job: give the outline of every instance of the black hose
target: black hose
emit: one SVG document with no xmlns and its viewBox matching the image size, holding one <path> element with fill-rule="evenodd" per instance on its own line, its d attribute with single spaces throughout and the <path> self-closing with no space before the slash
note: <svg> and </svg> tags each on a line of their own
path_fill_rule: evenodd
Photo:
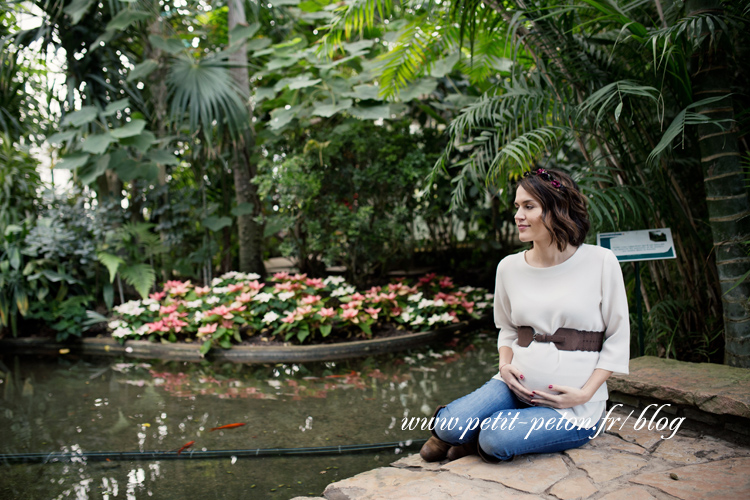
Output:
<svg viewBox="0 0 750 500">
<path fill-rule="evenodd" d="M 325 446 L 321 447 L 248 449 L 232 450 L 185 450 L 179 454 L 175 451 L 85 452 L 61 452 L 14 454 L 0 454 L 0 463 L 8 464 L 25 463 L 40 463 L 126 460 L 131 461 L 145 460 L 188 459 L 203 459 L 232 457 L 243 458 L 274 456 L 313 455 L 327 455 L 377 451 L 381 450 L 410 448 L 424 444 L 424 439 L 397 442 L 354 445 Z"/>
</svg>

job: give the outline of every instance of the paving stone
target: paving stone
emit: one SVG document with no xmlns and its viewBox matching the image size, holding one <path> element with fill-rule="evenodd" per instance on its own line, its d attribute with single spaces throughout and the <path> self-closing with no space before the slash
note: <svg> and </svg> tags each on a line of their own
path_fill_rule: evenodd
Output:
<svg viewBox="0 0 750 500">
<path fill-rule="evenodd" d="M 562 500 L 571 500 L 587 498 L 598 491 L 597 487 L 593 485 L 589 479 L 582 476 L 572 478 L 567 478 L 555 484 L 550 490 L 551 494 Z"/>
<path fill-rule="evenodd" d="M 471 479 L 480 479 L 500 483 L 511 488 L 531 493 L 542 493 L 558 481 L 568 475 L 569 471 L 560 454 L 535 454 L 515 457 L 512 461 L 493 464 L 484 463 L 478 456 L 469 456 L 443 465 L 441 469 Z"/>
<path fill-rule="evenodd" d="M 610 432 L 618 436 L 622 439 L 628 442 L 635 443 L 648 450 L 662 440 L 661 435 L 667 436 L 672 433 L 667 434 L 654 430 L 648 430 L 646 426 L 638 429 L 635 428 L 636 422 L 639 415 L 637 411 L 636 413 L 620 426 L 613 426 Z"/>
<path fill-rule="evenodd" d="M 434 473 L 389 467 L 372 470 L 342 481 L 328 485 L 323 496 L 328 500 L 412 500 L 420 499 L 441 500 L 470 498 L 474 500 L 537 500 L 536 496 L 528 495 L 506 488 L 499 484 L 472 480 L 445 472 L 438 474 Z"/>
<path fill-rule="evenodd" d="M 718 461 L 704 464 L 691 465 L 658 472 L 643 473 L 629 480 L 632 482 L 651 486 L 683 500 L 705 499 L 718 500 L 724 499 L 728 500 L 745 499 L 750 497 L 750 458 L 743 457 Z"/>
<path fill-rule="evenodd" d="M 565 452 L 574 462 L 576 466 L 586 471 L 593 481 L 598 483 L 602 483 L 621 476 L 625 474 L 633 472 L 647 465 L 648 461 L 643 458 L 624 453 L 587 449 L 572 449 Z"/>
<path fill-rule="evenodd" d="M 638 486 L 632 486 L 609 493 L 599 499 L 600 500 L 655 500 L 657 499 L 645 489 Z"/>
<path fill-rule="evenodd" d="M 693 438 L 684 438 L 677 436 L 673 438 L 662 442 L 652 455 L 670 461 L 685 464 L 701 463 L 731 457 L 736 454 L 736 450 L 728 446 L 722 441 L 713 437 Z"/>
<path fill-rule="evenodd" d="M 419 454 L 415 454 L 402 458 L 395 462 L 391 463 L 391 466 L 402 468 L 417 468 L 427 470 L 433 470 L 435 471 L 440 469 L 442 465 L 440 462 L 427 462 L 423 460 Z"/>
<path fill-rule="evenodd" d="M 639 454 L 646 454 L 648 453 L 646 449 L 636 444 L 628 442 L 619 437 L 618 436 L 606 433 L 602 433 L 580 449 L 616 450 Z"/>
</svg>

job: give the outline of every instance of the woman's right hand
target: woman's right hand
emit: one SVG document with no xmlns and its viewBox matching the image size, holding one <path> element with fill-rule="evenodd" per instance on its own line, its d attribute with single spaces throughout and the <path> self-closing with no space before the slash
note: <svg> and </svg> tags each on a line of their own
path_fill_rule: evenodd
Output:
<svg viewBox="0 0 750 500">
<path fill-rule="evenodd" d="M 510 389 L 518 398 L 518 399 L 527 404 L 531 405 L 532 392 L 525 388 L 520 381 L 523 380 L 523 376 L 518 368 L 508 363 L 501 367 L 500 372 L 501 377 Z"/>
</svg>

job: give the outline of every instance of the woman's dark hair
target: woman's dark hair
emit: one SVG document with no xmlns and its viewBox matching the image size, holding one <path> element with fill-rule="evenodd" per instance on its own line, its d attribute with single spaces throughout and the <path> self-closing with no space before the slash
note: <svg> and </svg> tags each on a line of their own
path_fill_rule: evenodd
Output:
<svg viewBox="0 0 750 500">
<path fill-rule="evenodd" d="M 587 201 L 580 191 L 579 187 L 568 174 L 557 170 L 535 169 L 526 173 L 517 184 L 540 202 L 542 209 L 542 220 L 551 237 L 552 241 L 561 252 L 567 245 L 580 246 L 583 242 L 590 228 L 590 223 L 586 207 Z"/>
</svg>

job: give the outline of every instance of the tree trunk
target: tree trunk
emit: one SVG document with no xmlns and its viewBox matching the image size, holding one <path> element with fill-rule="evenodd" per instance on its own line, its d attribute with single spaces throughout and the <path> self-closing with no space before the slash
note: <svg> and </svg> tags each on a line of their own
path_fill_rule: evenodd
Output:
<svg viewBox="0 0 750 500">
<path fill-rule="evenodd" d="M 699 142 L 708 210 L 721 289 L 725 335 L 725 364 L 750 368 L 750 312 L 747 307 L 750 294 L 750 278 L 738 285 L 740 278 L 750 270 L 750 259 L 747 246 L 742 243 L 750 240 L 750 201 L 740 160 L 736 125 L 723 122 L 723 131 L 715 125 L 698 125 Z M 729 86 L 733 76 L 728 69 L 725 47 L 728 35 L 722 32 L 719 44 L 709 47 L 710 36 L 706 36 L 700 50 L 694 54 L 691 63 L 691 78 L 694 101 L 715 97 L 726 96 L 721 100 L 700 108 L 698 112 L 713 119 L 735 119 Z M 719 0 L 691 0 L 686 5 L 687 16 L 710 14 L 723 17 L 724 13 Z"/>
<path fill-rule="evenodd" d="M 257 166 L 254 162 L 252 153 L 255 147 L 254 134 L 252 127 L 252 109 L 249 104 L 250 88 L 247 64 L 247 51 L 244 41 L 229 57 L 233 67 L 229 70 L 248 108 L 248 117 L 250 121 L 241 141 L 235 147 L 231 165 L 234 178 L 237 205 L 252 204 L 253 209 L 251 214 L 242 214 L 237 216 L 239 243 L 239 263 L 241 272 L 253 272 L 264 276 L 265 270 L 262 255 L 263 225 L 258 222 L 258 217 L 261 213 L 261 206 L 256 185 L 251 182 L 257 171 Z M 230 32 L 238 25 L 247 25 L 243 0 L 228 0 L 228 27 Z"/>
</svg>

